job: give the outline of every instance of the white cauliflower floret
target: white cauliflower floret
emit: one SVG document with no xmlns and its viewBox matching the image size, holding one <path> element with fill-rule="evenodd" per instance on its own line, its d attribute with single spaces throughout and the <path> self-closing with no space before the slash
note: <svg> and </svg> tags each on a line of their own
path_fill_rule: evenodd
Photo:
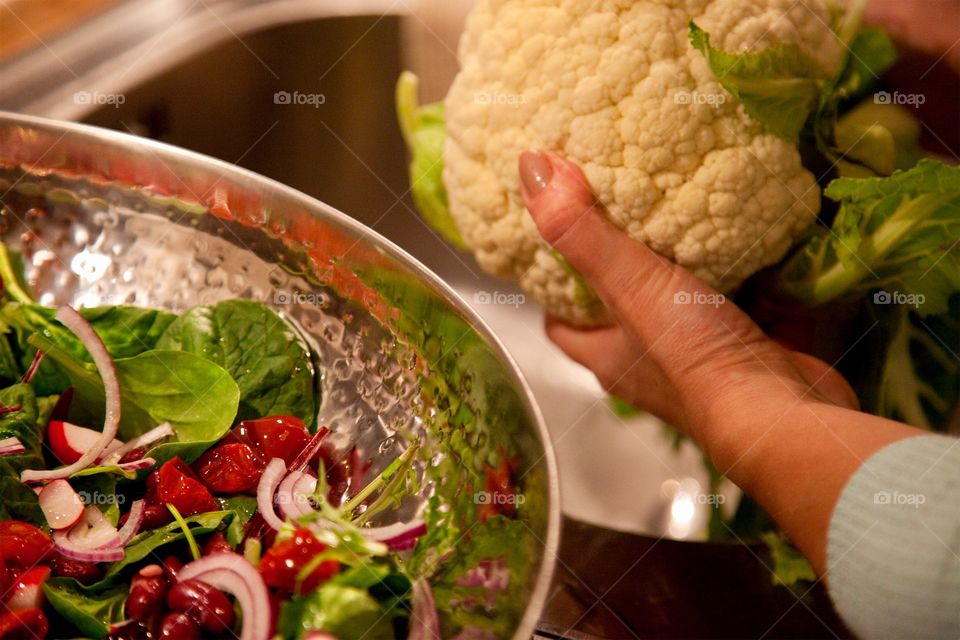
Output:
<svg viewBox="0 0 960 640">
<path fill-rule="evenodd" d="M 803 168 L 795 144 L 767 132 L 718 81 L 702 53 L 690 46 L 688 22 L 692 20 L 710 35 L 716 48 L 733 53 L 760 50 L 780 43 L 795 44 L 822 68 L 824 79 L 836 71 L 842 59 L 840 45 L 829 27 L 831 17 L 820 0 L 661 0 L 482 0 L 469 18 L 458 52 L 462 68 L 445 100 L 447 133 L 443 173 L 452 217 L 461 236 L 486 271 L 514 280 L 553 313 L 578 323 L 602 319 L 600 307 L 584 306 L 575 277 L 541 239 L 521 199 L 516 158 L 526 149 L 552 150 L 579 164 L 615 225 L 722 291 L 729 291 L 759 269 L 778 261 L 819 212 L 820 193 L 813 176 Z"/>
</svg>

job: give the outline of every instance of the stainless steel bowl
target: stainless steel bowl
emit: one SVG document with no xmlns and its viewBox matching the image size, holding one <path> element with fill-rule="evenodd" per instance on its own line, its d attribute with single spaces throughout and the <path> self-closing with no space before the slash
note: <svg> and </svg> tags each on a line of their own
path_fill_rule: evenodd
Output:
<svg viewBox="0 0 960 640">
<path fill-rule="evenodd" d="M 526 383 L 496 337 L 449 287 L 402 250 L 341 212 L 271 180 L 214 159 L 136 137 L 97 128 L 0 112 L 0 237 L 27 258 L 27 278 L 42 303 L 84 305 L 127 303 L 178 310 L 231 297 L 264 301 L 298 326 L 317 351 L 323 394 L 318 421 L 332 428 L 339 447 L 355 446 L 372 459 L 375 472 L 400 454 L 400 436 L 419 431 L 433 448 L 418 470 L 425 477 L 420 496 L 383 520 L 411 518 L 432 494 L 456 504 L 476 503 L 475 492 L 483 488 L 484 468 L 510 462 L 523 500 L 516 510 L 534 554 L 516 579 L 527 586 L 515 612 L 492 612 L 500 621 L 510 617 L 515 638 L 529 637 L 547 596 L 558 542 L 559 508 L 556 468 L 547 432 Z M 456 458 L 451 443 L 467 444 L 473 460 Z M 460 522 L 465 531 L 475 523 Z"/>
</svg>

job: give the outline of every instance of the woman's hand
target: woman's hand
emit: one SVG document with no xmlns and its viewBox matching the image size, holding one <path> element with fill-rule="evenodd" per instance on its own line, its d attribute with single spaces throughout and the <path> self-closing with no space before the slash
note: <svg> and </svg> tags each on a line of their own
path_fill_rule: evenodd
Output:
<svg viewBox="0 0 960 640">
<path fill-rule="evenodd" d="M 606 389 L 673 424 L 699 443 L 716 467 L 757 500 L 771 514 L 821 575 L 825 569 L 826 534 L 833 508 L 846 482 L 871 454 L 889 443 L 923 433 L 909 426 L 857 412 L 857 400 L 850 386 L 831 366 L 811 356 L 786 349 L 766 336 L 744 312 L 695 277 L 622 233 L 607 220 L 579 168 L 555 155 L 526 151 L 519 161 L 524 200 L 542 236 L 580 272 L 606 305 L 616 323 L 609 327 L 578 328 L 547 318 L 547 333 L 569 356 L 593 370 Z"/>
<path fill-rule="evenodd" d="M 594 371 L 605 388 L 635 405 L 653 413 L 699 440 L 706 421 L 718 415 L 736 413 L 735 407 L 753 407 L 758 403 L 790 403 L 818 402 L 856 409 L 858 400 L 845 380 L 831 366 L 806 354 L 788 350 L 767 337 L 751 319 L 729 300 L 674 263 L 668 261 L 614 227 L 596 202 L 579 167 L 555 155 L 529 151 L 521 156 L 520 165 L 524 200 L 543 237 L 571 263 L 595 289 L 617 323 L 613 326 L 587 329 L 573 327 L 553 318 L 547 320 L 547 334 L 572 358 Z"/>
</svg>

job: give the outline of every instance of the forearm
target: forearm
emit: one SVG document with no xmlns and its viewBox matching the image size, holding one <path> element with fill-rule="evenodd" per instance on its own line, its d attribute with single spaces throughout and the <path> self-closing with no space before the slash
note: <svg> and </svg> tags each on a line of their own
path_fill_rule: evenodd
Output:
<svg viewBox="0 0 960 640">
<path fill-rule="evenodd" d="M 709 420 L 695 436 L 707 452 L 715 466 L 762 505 L 810 561 L 819 575 L 825 573 L 827 533 L 833 511 L 841 492 L 852 476 L 873 453 L 890 443 L 925 433 L 906 425 L 867 414 L 822 403 L 802 401 L 783 403 L 775 397 L 768 400 L 755 398 L 746 403 L 742 399 L 730 400 L 733 405 L 748 407 L 748 411 L 731 407 L 718 418 Z"/>
</svg>

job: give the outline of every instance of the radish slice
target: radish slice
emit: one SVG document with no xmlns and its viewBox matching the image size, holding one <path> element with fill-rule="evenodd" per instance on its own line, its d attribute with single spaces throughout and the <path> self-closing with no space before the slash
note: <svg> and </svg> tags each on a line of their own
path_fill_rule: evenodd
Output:
<svg viewBox="0 0 960 640">
<path fill-rule="evenodd" d="M 369 539 L 382 542 L 395 551 L 413 548 L 417 539 L 426 532 L 426 525 L 422 519 L 418 518 L 409 523 L 396 523 L 382 527 L 362 528 L 361 532 Z"/>
<path fill-rule="evenodd" d="M 203 557 L 188 564 L 179 570 L 177 576 L 179 581 L 195 579 L 232 594 L 236 598 L 241 610 L 243 623 L 239 640 L 267 640 L 270 636 L 270 602 L 267 588 L 261 575 L 253 565 L 240 555 L 230 552 L 224 552 Z M 271 463 L 279 460 L 285 466 L 282 459 L 274 459 Z"/>
<path fill-rule="evenodd" d="M 280 484 L 276 496 L 276 501 L 283 518 L 294 519 L 312 512 L 313 508 L 309 500 L 317 485 L 317 479 L 308 474 L 298 471 L 293 471 L 286 476 Z M 299 486 L 301 491 L 296 491 Z"/>
<path fill-rule="evenodd" d="M 266 524 L 275 530 L 279 530 L 284 522 L 277 516 L 274 506 L 274 495 L 286 472 L 286 462 L 281 458 L 273 458 L 263 472 L 257 490 L 257 501 L 259 513 Z"/>
<path fill-rule="evenodd" d="M 95 461 L 117 435 L 121 414 L 121 397 L 119 383 L 113 362 L 104 344 L 88 322 L 79 315 L 72 307 L 66 305 L 59 308 L 55 318 L 74 333 L 88 350 L 100 374 L 105 389 L 105 420 L 99 439 L 93 447 L 84 452 L 80 459 L 72 464 L 52 470 L 24 470 L 21 475 L 21 482 L 39 482 L 67 477 Z"/>
<path fill-rule="evenodd" d="M 421 578 L 413 583 L 411 606 L 410 628 L 407 636 L 408 640 L 442 640 L 439 620 L 431 587 L 425 579 Z"/>
<path fill-rule="evenodd" d="M 122 546 L 119 533 L 111 524 L 97 507 L 89 504 L 84 510 L 83 516 L 79 522 L 66 533 L 67 540 L 75 545 L 89 549 L 102 549 Z"/>
<path fill-rule="evenodd" d="M 79 426 L 65 421 L 51 420 L 48 424 L 46 431 L 46 439 L 50 448 L 59 461 L 64 464 L 72 464 L 81 458 L 84 452 L 97 445 L 101 433 L 95 430 Z M 120 441 L 114 438 L 108 446 L 107 450 L 118 448 L 124 444 Z"/>
<path fill-rule="evenodd" d="M 51 529 L 57 530 L 66 529 L 76 524 L 84 514 L 85 506 L 83 501 L 79 495 L 65 479 L 58 479 L 47 484 L 38 495 L 39 504 Z"/>
<path fill-rule="evenodd" d="M 139 530 L 144 518 L 145 510 L 145 500 L 138 500 L 133 502 L 125 523 L 118 533 L 120 540 L 120 546 L 124 546 Z"/>
<path fill-rule="evenodd" d="M 164 422 L 158 426 L 132 439 L 125 444 L 118 447 L 103 458 L 103 464 L 111 464 L 120 460 L 129 452 L 141 447 L 145 447 L 154 443 L 164 438 L 174 436 L 175 432 L 169 422 Z"/>
</svg>

